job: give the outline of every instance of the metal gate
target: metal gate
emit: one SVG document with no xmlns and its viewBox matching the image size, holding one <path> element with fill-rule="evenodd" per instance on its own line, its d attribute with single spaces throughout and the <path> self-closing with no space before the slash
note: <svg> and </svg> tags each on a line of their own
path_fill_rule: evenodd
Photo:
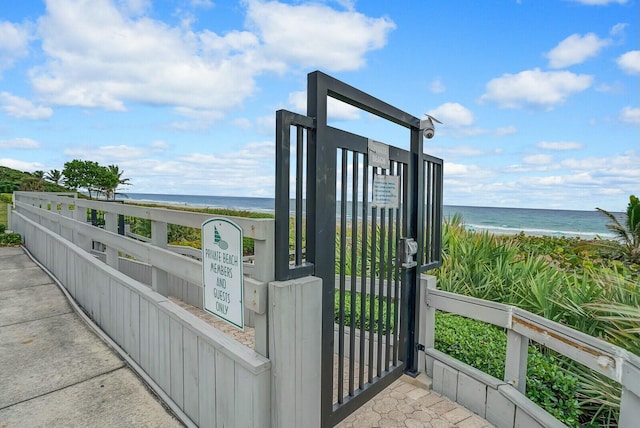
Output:
<svg viewBox="0 0 640 428">
<path fill-rule="evenodd" d="M 423 153 L 421 120 L 318 71 L 308 75 L 307 116 L 281 110 L 276 115 L 276 280 L 285 280 L 311 275 L 322 278 L 322 427 L 334 426 L 404 373 L 417 374 L 417 313 L 419 294 L 418 280 L 421 273 L 441 265 L 442 160 Z M 410 147 L 408 151 L 327 125 L 327 101 L 329 96 L 409 129 Z"/>
</svg>

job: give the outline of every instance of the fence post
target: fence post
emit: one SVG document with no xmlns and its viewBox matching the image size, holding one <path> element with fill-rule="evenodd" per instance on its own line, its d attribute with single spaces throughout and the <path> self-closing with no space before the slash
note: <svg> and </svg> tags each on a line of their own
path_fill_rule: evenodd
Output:
<svg viewBox="0 0 640 428">
<path fill-rule="evenodd" d="M 104 212 L 105 224 L 105 230 L 111 232 L 117 233 L 118 228 L 117 219 L 117 214 L 112 212 Z M 105 250 L 106 254 L 106 264 L 118 270 L 118 250 L 108 245 Z"/>
<path fill-rule="evenodd" d="M 436 289 L 436 277 L 431 275 L 421 275 L 420 282 L 420 296 L 422 296 L 420 303 L 419 326 L 419 343 L 424 345 L 425 349 L 434 348 L 435 344 L 435 309 L 429 305 L 429 295 L 428 291 L 431 289 Z M 434 362 L 433 358 L 426 356 L 425 352 L 418 352 L 418 370 L 426 372 L 429 377 L 433 377 L 433 366 Z"/>
<path fill-rule="evenodd" d="M 151 220 L 151 243 L 155 246 L 162 248 L 167 248 L 167 241 L 168 237 L 167 228 L 167 223 L 165 222 Z M 168 273 L 165 271 L 155 266 L 152 266 L 152 289 L 165 297 L 169 295 L 168 282 Z"/>
<path fill-rule="evenodd" d="M 520 393 L 525 394 L 526 388 L 527 357 L 528 355 L 528 338 L 508 328 L 507 333 L 507 343 L 504 380 L 515 387 Z"/>
<path fill-rule="evenodd" d="M 275 250 L 275 237 L 274 222 L 268 230 L 268 235 L 266 240 L 254 240 L 254 252 L 256 263 L 255 279 L 267 283 L 275 280 L 275 260 L 274 256 Z M 254 347 L 255 351 L 268 358 L 269 356 L 269 343 L 268 310 L 261 314 L 254 312 L 254 328 L 255 336 Z"/>
<path fill-rule="evenodd" d="M 73 233 L 73 237 L 72 242 L 87 252 L 90 252 L 92 246 L 91 242 L 91 238 L 85 235 L 81 232 L 74 228 Z M 86 224 L 87 221 L 86 216 L 87 211 L 85 207 L 81 207 L 77 204 L 79 200 L 76 195 L 74 199 L 74 205 L 73 220 Z"/>
<path fill-rule="evenodd" d="M 321 413 L 321 348 L 322 308 L 320 304 L 322 291 L 322 280 L 315 277 L 306 277 L 295 280 L 269 283 L 269 354 L 272 365 L 271 371 L 272 375 L 271 388 L 272 427 L 320 427 Z"/>
</svg>

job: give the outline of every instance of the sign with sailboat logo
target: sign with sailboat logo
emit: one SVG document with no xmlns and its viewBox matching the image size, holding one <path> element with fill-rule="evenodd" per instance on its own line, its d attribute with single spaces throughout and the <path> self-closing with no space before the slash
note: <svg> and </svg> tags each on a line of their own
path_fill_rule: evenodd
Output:
<svg viewBox="0 0 640 428">
<path fill-rule="evenodd" d="M 240 329 L 244 330 L 243 271 L 242 256 L 243 244 L 243 236 L 242 229 L 236 224 L 227 218 L 213 218 L 203 222 L 201 235 L 202 241 L 203 290 L 203 303 L 204 309 Z"/>
</svg>

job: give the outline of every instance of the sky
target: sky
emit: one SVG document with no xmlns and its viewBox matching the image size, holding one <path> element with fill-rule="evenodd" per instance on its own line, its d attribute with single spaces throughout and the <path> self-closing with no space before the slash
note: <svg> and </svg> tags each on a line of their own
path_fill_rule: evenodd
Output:
<svg viewBox="0 0 640 428">
<path fill-rule="evenodd" d="M 26 171 L 64 169 L 64 162 L 79 159 L 118 165 L 132 185 L 120 191 L 140 193 L 273 197 L 275 189 L 275 113 L 279 108 L 306 114 L 306 75 L 317 69 L 421 118 L 428 113 L 442 121 L 433 139 L 425 140 L 425 152 L 444 159 L 444 204 L 457 205 L 590 210 L 596 208 L 624 211 L 630 194 L 640 195 L 640 0 L 461 0 L 445 1 L 395 0 L 274 1 L 258 0 L 23 0 L 0 2 L 0 165 Z M 406 130 L 358 110 L 335 104 L 329 110 L 331 125 L 406 149 Z"/>
</svg>

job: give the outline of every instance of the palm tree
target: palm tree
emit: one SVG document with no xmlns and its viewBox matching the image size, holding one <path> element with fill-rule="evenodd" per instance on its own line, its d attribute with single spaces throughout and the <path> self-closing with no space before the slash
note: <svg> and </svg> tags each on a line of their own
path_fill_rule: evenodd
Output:
<svg viewBox="0 0 640 428">
<path fill-rule="evenodd" d="M 109 171 L 110 172 L 117 177 L 117 183 L 116 188 L 112 189 L 110 194 L 112 194 L 114 199 L 117 194 L 116 191 L 118 186 L 125 185 L 131 185 L 130 180 L 129 178 L 122 178 L 124 171 L 119 169 L 120 168 L 116 165 L 110 165 L 107 167 Z"/>
<path fill-rule="evenodd" d="M 63 177 L 62 172 L 56 169 L 52 169 L 45 175 L 45 179 L 57 185 L 60 185 L 60 181 L 61 181 Z"/>
<path fill-rule="evenodd" d="M 597 211 L 609 218 L 612 221 L 606 225 L 607 229 L 613 232 L 620 240 L 624 248 L 624 253 L 630 263 L 640 263 L 640 199 L 634 195 L 630 195 L 630 200 L 623 218 L 623 223 L 613 214 L 601 208 L 596 208 Z"/>
<path fill-rule="evenodd" d="M 39 170 L 35 170 L 31 175 L 37 179 L 41 181 L 44 179 L 44 175 L 45 175 L 44 171 Z"/>
</svg>

